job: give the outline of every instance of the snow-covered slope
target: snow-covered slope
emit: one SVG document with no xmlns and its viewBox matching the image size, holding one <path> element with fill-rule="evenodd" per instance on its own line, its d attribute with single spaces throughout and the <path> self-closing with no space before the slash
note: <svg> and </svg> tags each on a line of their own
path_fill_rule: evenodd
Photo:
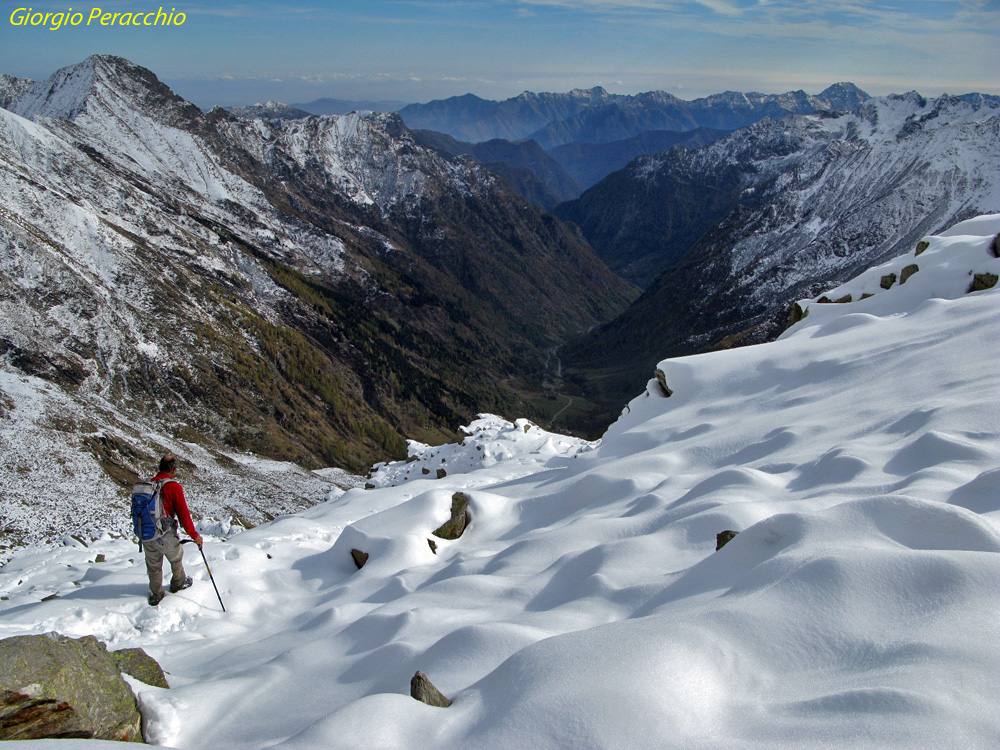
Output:
<svg viewBox="0 0 1000 750">
<path fill-rule="evenodd" d="M 836 290 L 874 296 L 848 303 L 800 302 L 810 313 L 774 343 L 666 361 L 598 444 L 538 451 L 550 436 L 485 417 L 445 459 L 469 470 L 346 494 L 296 515 L 205 545 L 228 612 L 221 612 L 200 560 L 188 558 L 197 585 L 151 609 L 144 603 L 145 576 L 127 542 L 106 539 L 91 546 L 18 556 L 0 572 L 0 636 L 53 630 L 147 648 L 170 672 L 172 690 L 142 690 L 149 740 L 176 747 L 696 748 L 995 747 L 1000 734 L 996 700 L 1000 597 L 1000 429 L 995 360 L 1000 288 L 968 292 L 973 277 L 1000 271 L 993 247 L 1000 215 L 963 223 L 929 242 L 920 256 L 899 259 Z M 470 498 L 471 525 L 458 540 L 426 544 L 432 530 L 447 519 L 457 490 Z M 455 702 L 447 709 L 427 707 L 407 696 L 410 677 L 419 669 Z M 466 466 L 477 446 L 505 451 L 520 464 L 512 474 L 502 462 Z M 918 272 L 884 290 L 880 278 L 916 263 Z M 716 534 L 729 528 L 741 533 L 716 552 Z M 440 460 L 414 445 L 415 466 Z M 351 559 L 352 547 L 371 555 L 360 571 Z"/>
</svg>

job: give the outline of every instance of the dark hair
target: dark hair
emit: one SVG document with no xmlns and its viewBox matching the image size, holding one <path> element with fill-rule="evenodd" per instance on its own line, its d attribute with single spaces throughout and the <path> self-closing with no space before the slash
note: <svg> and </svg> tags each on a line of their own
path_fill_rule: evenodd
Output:
<svg viewBox="0 0 1000 750">
<path fill-rule="evenodd" d="M 176 458 L 169 454 L 162 457 L 159 466 L 159 471 L 162 473 L 168 473 L 172 471 L 176 468 Z"/>
</svg>

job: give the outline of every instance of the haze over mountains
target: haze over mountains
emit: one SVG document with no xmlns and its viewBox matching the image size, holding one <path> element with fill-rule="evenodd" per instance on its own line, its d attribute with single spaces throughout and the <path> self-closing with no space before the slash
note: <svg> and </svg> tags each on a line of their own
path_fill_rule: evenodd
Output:
<svg viewBox="0 0 1000 750">
<path fill-rule="evenodd" d="M 662 90 L 633 95 L 611 94 L 601 87 L 586 90 L 578 89 L 563 94 L 525 92 L 518 96 L 500 102 L 484 100 L 471 94 L 404 107 L 399 113 L 410 128 L 442 131 L 459 140 L 475 142 L 499 138 L 509 140 L 534 139 L 545 149 L 571 142 L 600 143 L 627 139 L 651 130 L 692 130 L 698 127 L 732 130 L 751 124 L 765 117 L 779 117 L 789 114 L 806 114 L 821 109 L 852 109 L 869 96 L 851 83 L 838 83 L 813 97 L 800 90 L 779 95 L 727 92 L 687 102 Z"/>
<path fill-rule="evenodd" d="M 560 94 L 525 92 L 516 97 L 499 102 L 480 99 L 472 94 L 403 107 L 399 113 L 408 126 L 419 131 L 435 131 L 454 138 L 460 145 L 442 145 L 440 137 L 427 143 L 442 146 L 445 154 L 467 153 L 509 180 L 519 193 L 546 209 L 553 208 L 553 198 L 570 199 L 641 154 L 657 153 L 678 144 L 695 149 L 734 129 L 744 127 L 766 117 L 778 118 L 791 114 L 807 114 L 819 110 L 852 109 L 869 96 L 851 83 L 838 83 L 814 97 L 800 91 L 777 95 L 729 92 L 687 102 L 661 90 L 634 95 L 614 95 L 599 87 Z M 498 144 L 507 142 L 507 152 L 523 149 L 547 152 L 562 170 L 535 155 L 528 157 L 521 153 L 497 160 Z M 538 179 L 542 187 L 524 173 L 525 168 Z"/>
</svg>

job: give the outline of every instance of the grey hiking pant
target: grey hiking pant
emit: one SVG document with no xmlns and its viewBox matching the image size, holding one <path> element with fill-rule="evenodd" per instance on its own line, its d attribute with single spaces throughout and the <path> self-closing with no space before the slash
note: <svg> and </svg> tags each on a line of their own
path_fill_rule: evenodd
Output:
<svg viewBox="0 0 1000 750">
<path fill-rule="evenodd" d="M 150 589 L 154 595 L 161 597 L 165 594 L 162 584 L 162 563 L 165 556 L 170 563 L 172 575 L 171 582 L 171 587 L 176 588 L 182 585 L 186 578 L 182 562 L 183 558 L 183 549 L 179 538 L 176 532 L 169 531 L 157 539 L 143 543 Z"/>
</svg>

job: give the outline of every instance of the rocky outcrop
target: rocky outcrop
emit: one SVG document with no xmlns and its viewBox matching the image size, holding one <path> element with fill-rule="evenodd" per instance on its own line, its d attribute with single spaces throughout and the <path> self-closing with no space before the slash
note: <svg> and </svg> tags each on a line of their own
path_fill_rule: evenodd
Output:
<svg viewBox="0 0 1000 750">
<path fill-rule="evenodd" d="M 669 398 L 674 392 L 668 387 L 665 374 L 662 369 L 658 368 L 655 371 L 655 376 L 664 396 Z"/>
<path fill-rule="evenodd" d="M 793 304 L 793 305 L 788 317 L 788 321 L 786 325 L 786 329 L 799 322 L 808 315 L 808 308 L 804 308 L 797 302 Z"/>
<path fill-rule="evenodd" d="M 423 672 L 417 671 L 411 680 L 410 687 L 410 691 L 411 697 L 428 705 L 438 707 L 449 707 L 453 702 L 445 696 L 434 686 Z"/>
<path fill-rule="evenodd" d="M 51 738 L 91 738 L 121 741 L 141 741 L 141 719 L 133 692 L 121 676 L 118 659 L 107 651 L 105 644 L 90 636 L 74 639 L 55 633 L 17 637 L 0 640 L 0 683 L 5 687 L 0 694 L 0 740 Z"/>
<path fill-rule="evenodd" d="M 916 264 L 911 264 L 906 266 L 901 270 L 900 275 L 900 285 L 904 284 L 911 276 L 919 271 L 919 266 Z"/>
<path fill-rule="evenodd" d="M 432 533 L 439 538 L 451 540 L 459 538 L 471 521 L 471 517 L 468 511 L 469 498 L 464 493 L 456 492 L 452 497 L 451 518 Z"/>
<path fill-rule="evenodd" d="M 817 299 L 817 303 L 824 304 L 841 304 L 850 303 L 852 300 L 852 296 L 848 294 L 836 299 L 832 299 L 825 295 L 822 296 Z"/>
<path fill-rule="evenodd" d="M 888 273 L 890 274 L 883 275 L 880 280 L 880 285 L 882 289 L 887 289 L 891 288 L 896 281 L 897 277 L 895 273 Z"/>
<path fill-rule="evenodd" d="M 77 713 L 68 703 L 49 698 L 37 697 L 15 691 L 0 690 L 0 740 L 17 740 L 47 738 L 94 738 L 93 732 L 81 727 L 81 722 Z"/>
<path fill-rule="evenodd" d="M 974 292 L 992 288 L 997 284 L 998 279 L 998 275 L 987 272 L 974 275 L 972 284 L 967 292 Z"/>
<path fill-rule="evenodd" d="M 352 549 L 351 551 L 352 559 L 359 570 L 365 565 L 369 558 L 369 554 L 357 549 Z"/>
<path fill-rule="evenodd" d="M 720 550 L 729 542 L 738 535 L 739 532 L 732 530 L 724 530 L 716 535 L 717 543 L 716 551 Z"/>
<path fill-rule="evenodd" d="M 170 688 L 165 675 L 160 665 L 141 648 L 127 648 L 110 653 L 116 661 L 120 672 L 131 676 L 149 685 L 160 688 Z"/>
</svg>

